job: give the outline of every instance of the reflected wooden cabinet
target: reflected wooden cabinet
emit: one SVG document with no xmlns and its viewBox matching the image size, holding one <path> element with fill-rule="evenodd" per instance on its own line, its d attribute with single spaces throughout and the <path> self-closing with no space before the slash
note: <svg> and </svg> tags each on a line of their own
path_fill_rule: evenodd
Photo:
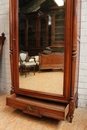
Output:
<svg viewBox="0 0 87 130">
<path fill-rule="evenodd" d="M 48 19 L 48 15 L 43 16 L 45 15 L 41 16 L 40 19 L 40 32 L 39 30 L 40 34 L 40 46 L 42 47 L 46 46 L 44 47 L 49 46 L 48 37 L 49 33 L 48 29 L 49 31 Z"/>
<path fill-rule="evenodd" d="M 48 40 L 48 36 L 49 34 L 48 29 L 49 31 L 48 19 L 48 15 L 43 15 L 38 12 L 34 12 L 26 14 L 24 16 L 20 16 L 19 21 L 19 49 L 21 50 L 25 48 L 26 51 L 27 49 L 30 55 L 37 55 L 37 51 L 40 52 L 46 47 L 50 45 L 49 41 Z M 33 54 L 31 53 L 33 52 Z M 31 51 L 32 49 L 32 52 Z"/>
<path fill-rule="evenodd" d="M 60 120 L 65 120 L 68 115 L 71 123 L 72 121 L 75 108 L 78 106 L 78 82 L 79 62 L 80 41 L 80 17 L 81 11 L 80 13 L 81 5 L 81 0 L 65 0 L 64 7 L 65 9 L 61 11 L 64 11 L 65 18 L 59 18 L 60 15 L 51 13 L 50 15 L 54 24 L 51 24 L 52 28 L 48 29 L 48 21 L 46 16 L 44 19 L 44 16 L 38 17 L 36 21 L 32 18 L 32 21 L 26 20 L 25 18 L 26 24 L 23 29 L 21 24 L 21 29 L 25 30 L 26 38 L 25 42 L 25 46 L 34 46 L 34 50 L 40 47 L 47 46 L 50 41 L 52 45 L 53 44 L 60 44 L 60 41 L 63 42 L 64 52 L 64 62 L 63 81 L 62 94 L 58 94 L 58 88 L 57 84 L 53 86 L 55 87 L 56 86 L 57 88 L 56 93 L 40 91 L 38 90 L 33 90 L 34 86 L 30 89 L 21 88 L 19 82 L 19 52 L 18 53 L 19 47 L 19 36 L 18 34 L 19 30 L 18 25 L 19 21 L 18 16 L 18 7 L 20 4 L 20 11 L 22 7 L 22 6 L 21 2 L 18 6 L 18 0 L 14 1 L 10 0 L 10 48 L 11 68 L 11 75 L 12 81 L 11 94 L 10 96 L 6 98 L 6 104 L 9 106 L 14 107 L 21 110 L 25 113 L 33 115 L 40 117 L 44 116 Z M 49 8 L 47 7 L 48 5 L 52 6 L 52 2 L 51 0 L 47 0 L 41 4 L 41 8 L 42 10 L 45 6 L 45 12 Z M 46 83 L 44 80 L 44 88 L 46 88 Z M 52 33 L 48 33 L 50 29 L 52 29 Z M 30 5 L 27 10 L 30 8 L 31 10 L 31 5 Z M 50 34 L 51 38 L 47 38 Z M 31 51 L 33 54 L 33 50 L 31 47 Z M 32 10 L 35 6 L 32 5 Z M 38 3 L 35 1 L 34 5 Z M 34 33 L 32 38 L 31 34 Z M 40 89 L 43 86 L 39 86 Z M 46 3 L 47 6 L 43 5 Z M 38 28 L 37 30 L 37 26 L 38 24 Z M 39 82 L 35 82 L 36 84 Z M 55 26 L 58 25 L 60 26 Z M 29 84 L 28 87 L 30 86 Z"/>
<path fill-rule="evenodd" d="M 41 12 L 34 12 L 23 15 L 24 16 L 18 15 L 20 16 L 19 19 L 19 49 L 21 50 L 25 48 L 25 50 L 28 50 L 29 54 L 32 55 L 31 49 L 33 51 L 36 56 L 37 52 L 38 49 L 38 53 L 43 51 L 47 46 L 51 46 L 64 47 L 64 43 L 65 27 L 65 8 L 63 7 L 61 8 L 55 7 L 51 9 L 50 10 L 50 15 L 46 14 L 42 14 Z M 50 20 L 49 22 L 49 18 L 50 16 Z M 36 51 L 36 55 L 35 53 Z"/>
<path fill-rule="evenodd" d="M 39 54 L 39 71 L 45 69 L 62 69 L 63 71 L 64 67 L 64 53 L 53 53 L 49 54 L 45 55 L 47 54 Z"/>
<path fill-rule="evenodd" d="M 63 46 L 64 42 L 65 28 L 65 7 L 60 8 L 56 7 L 52 7 L 51 10 L 52 24 L 52 31 L 51 35 L 53 36 L 51 36 L 52 40 L 51 41 L 51 45 L 56 45 L 54 44 L 58 45 L 60 43 L 61 46 Z"/>
<path fill-rule="evenodd" d="M 19 41 L 20 45 L 19 43 L 19 47 L 20 49 L 23 45 L 24 47 L 25 41 L 26 43 L 25 39 L 26 35 L 25 36 L 26 23 L 26 19 L 25 18 L 21 18 L 20 20 L 19 18 L 19 24 L 20 22 L 19 27 Z"/>
</svg>

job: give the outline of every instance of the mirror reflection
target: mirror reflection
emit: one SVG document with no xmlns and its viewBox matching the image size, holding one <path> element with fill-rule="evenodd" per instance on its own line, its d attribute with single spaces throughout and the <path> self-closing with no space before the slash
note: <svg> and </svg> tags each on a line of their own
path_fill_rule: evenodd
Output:
<svg viewBox="0 0 87 130">
<path fill-rule="evenodd" d="M 57 94 L 63 94 L 63 83 L 64 77 L 63 79 L 64 73 L 64 40 L 65 20 L 65 6 L 58 6 L 54 0 L 19 0 L 19 49 L 19 87 L 25 89 L 43 92 Z"/>
</svg>

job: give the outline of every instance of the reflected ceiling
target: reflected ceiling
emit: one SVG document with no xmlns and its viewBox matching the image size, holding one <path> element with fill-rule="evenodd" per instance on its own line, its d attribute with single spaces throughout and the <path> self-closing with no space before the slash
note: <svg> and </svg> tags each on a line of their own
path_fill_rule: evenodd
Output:
<svg viewBox="0 0 87 130">
<path fill-rule="evenodd" d="M 19 4 L 20 12 L 22 13 L 26 13 L 38 11 L 38 10 L 43 12 L 43 11 L 47 12 L 49 8 L 47 7 L 56 6 L 56 2 L 55 4 L 54 0 L 49 1 L 51 0 L 31 0 L 33 1 L 29 0 L 19 0 Z"/>
</svg>

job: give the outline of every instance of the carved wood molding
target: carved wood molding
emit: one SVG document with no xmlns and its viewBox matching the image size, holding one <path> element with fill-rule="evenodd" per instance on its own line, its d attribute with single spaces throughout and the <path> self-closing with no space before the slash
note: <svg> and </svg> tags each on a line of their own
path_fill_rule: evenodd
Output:
<svg viewBox="0 0 87 130">
<path fill-rule="evenodd" d="M 75 84 L 76 70 L 76 65 L 77 51 L 77 47 L 75 46 L 73 46 L 72 51 L 72 77 L 71 86 L 72 84 L 71 88 L 71 92 L 70 96 L 71 102 L 73 100 L 75 92 L 74 91 Z"/>
<path fill-rule="evenodd" d="M 3 47 L 4 41 L 6 38 L 4 33 L 0 34 L 3 36 L 0 36 L 0 59 L 1 57 Z"/>
<path fill-rule="evenodd" d="M 76 45 L 74 48 L 73 46 L 72 53 L 72 58 L 76 57 L 77 55 L 77 50 Z"/>
</svg>

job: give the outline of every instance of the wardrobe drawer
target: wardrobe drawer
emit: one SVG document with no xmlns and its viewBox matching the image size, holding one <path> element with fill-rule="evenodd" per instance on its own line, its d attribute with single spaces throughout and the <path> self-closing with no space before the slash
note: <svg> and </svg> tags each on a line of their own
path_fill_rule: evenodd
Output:
<svg viewBox="0 0 87 130">
<path fill-rule="evenodd" d="M 67 115 L 69 111 L 69 104 L 63 104 L 47 101 L 45 101 L 37 99 L 26 97 L 14 94 L 12 94 L 12 95 L 6 98 L 6 104 L 9 106 L 11 106 L 21 110 L 25 113 L 40 117 L 44 116 L 56 119 L 65 120 Z"/>
<path fill-rule="evenodd" d="M 40 113 L 39 115 L 39 111 L 38 107 L 37 107 L 30 105 L 26 105 L 28 106 L 24 108 L 26 109 L 23 110 L 24 113 L 31 114 L 32 115 L 41 117 Z"/>
<path fill-rule="evenodd" d="M 21 98 L 21 97 L 14 94 L 12 94 L 12 95 L 6 98 L 6 105 L 11 106 L 13 107 L 21 110 L 25 113 L 29 114 L 40 117 L 42 116 L 39 114 L 39 110 L 38 107 L 34 106 L 35 105 L 30 102 L 28 102 L 23 98 Z"/>
</svg>

